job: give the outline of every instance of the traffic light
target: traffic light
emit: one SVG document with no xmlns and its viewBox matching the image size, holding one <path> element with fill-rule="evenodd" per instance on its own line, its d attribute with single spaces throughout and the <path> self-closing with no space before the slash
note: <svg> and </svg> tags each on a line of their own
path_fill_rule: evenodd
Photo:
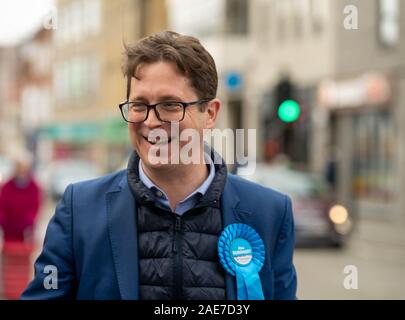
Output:
<svg viewBox="0 0 405 320">
<path fill-rule="evenodd" d="M 264 101 L 265 105 L 268 106 L 264 119 L 263 117 L 265 138 L 266 144 L 265 149 L 268 162 L 277 154 L 284 154 L 293 162 L 307 164 L 308 150 L 309 109 L 313 100 L 313 92 L 311 88 L 299 87 L 286 75 L 282 75 L 277 83 L 274 85 Z"/>
<path fill-rule="evenodd" d="M 279 119 L 283 122 L 288 123 L 292 123 L 296 121 L 299 117 L 301 113 L 301 108 L 299 102 L 295 98 L 296 91 L 295 87 L 291 82 L 288 77 L 285 77 L 277 84 L 275 92 L 275 99 L 277 111 L 277 115 Z"/>
<path fill-rule="evenodd" d="M 289 123 L 296 121 L 299 117 L 301 112 L 300 110 L 300 106 L 296 101 L 292 100 L 286 100 L 280 104 L 278 108 L 278 117 L 283 121 Z"/>
</svg>

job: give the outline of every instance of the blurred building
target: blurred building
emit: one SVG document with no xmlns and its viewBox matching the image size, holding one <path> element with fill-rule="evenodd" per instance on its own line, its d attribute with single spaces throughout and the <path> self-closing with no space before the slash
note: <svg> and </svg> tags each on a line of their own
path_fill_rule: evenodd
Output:
<svg viewBox="0 0 405 320">
<path fill-rule="evenodd" d="M 260 104 L 263 117 L 272 106 L 272 99 L 259 99 L 271 97 L 272 91 L 282 73 L 288 72 L 301 93 L 301 100 L 306 102 L 302 111 L 308 115 L 301 126 L 307 129 L 299 133 L 306 135 L 307 167 L 322 173 L 329 161 L 336 161 L 337 190 L 341 201 L 357 209 L 361 214 L 392 218 L 404 218 L 405 200 L 399 195 L 405 184 L 404 156 L 405 138 L 402 122 L 405 118 L 405 81 L 404 77 L 405 55 L 405 21 L 398 18 L 405 14 L 405 4 L 397 0 L 364 1 L 360 0 L 305 0 L 299 1 L 279 0 L 259 1 L 249 1 L 251 8 L 251 42 L 255 58 L 250 70 L 251 74 L 248 90 L 255 99 L 248 100 Z"/>
<path fill-rule="evenodd" d="M 0 49 L 0 156 L 9 155 L 16 144 L 22 144 L 23 138 L 20 133 L 20 128 L 19 95 L 18 66 L 18 51 L 16 47 L 5 47 Z"/>
<path fill-rule="evenodd" d="M 122 71 L 124 44 L 135 41 L 147 33 L 166 28 L 166 18 L 164 0 L 147 1 L 141 0 L 59 0 L 57 4 L 58 18 L 58 25 L 54 33 L 54 50 L 55 54 L 53 76 L 54 83 L 53 124 L 47 128 L 44 137 L 53 143 L 52 159 L 81 158 L 96 163 L 101 171 L 109 171 L 117 169 L 126 158 L 129 150 L 127 127 L 121 118 L 117 104 L 125 99 L 125 83 Z"/>
<path fill-rule="evenodd" d="M 38 139 L 40 131 L 49 121 L 51 107 L 50 103 L 51 99 L 52 71 L 50 62 L 52 57 L 51 40 L 51 33 L 47 30 L 42 29 L 33 33 L 21 43 L 19 45 L 0 49 L 0 81 L 1 85 L 0 102 L 0 147 L 1 153 L 8 157 L 13 156 L 15 152 L 20 149 L 29 149 L 36 157 Z"/>
<path fill-rule="evenodd" d="M 23 147 L 28 149 L 34 156 L 36 162 L 41 161 L 42 157 L 46 156 L 41 148 L 40 133 L 49 123 L 51 116 L 52 84 L 52 63 L 52 35 L 50 30 L 40 29 L 27 39 L 20 44 L 18 48 L 18 68 L 16 69 L 19 79 L 19 108 L 20 120 L 19 129 L 24 141 Z"/>
</svg>

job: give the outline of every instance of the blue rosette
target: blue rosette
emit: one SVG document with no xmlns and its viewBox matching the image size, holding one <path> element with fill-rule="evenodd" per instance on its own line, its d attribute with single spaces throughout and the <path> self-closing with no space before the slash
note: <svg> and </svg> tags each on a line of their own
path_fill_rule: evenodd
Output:
<svg viewBox="0 0 405 320">
<path fill-rule="evenodd" d="M 238 223 L 227 226 L 223 231 L 218 242 L 218 252 L 221 263 L 226 271 L 231 275 L 236 277 L 237 291 L 237 300 L 263 300 L 264 296 L 259 275 L 259 272 L 263 266 L 265 255 L 265 248 L 262 240 L 256 231 L 251 227 L 245 224 Z"/>
</svg>

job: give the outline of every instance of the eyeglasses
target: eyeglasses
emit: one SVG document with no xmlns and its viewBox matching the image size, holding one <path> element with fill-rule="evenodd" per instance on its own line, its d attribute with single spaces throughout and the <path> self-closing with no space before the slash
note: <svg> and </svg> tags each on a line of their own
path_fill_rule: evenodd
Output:
<svg viewBox="0 0 405 320">
<path fill-rule="evenodd" d="M 185 109 L 190 106 L 198 104 L 202 104 L 211 100 L 205 99 L 191 102 L 161 102 L 156 104 L 150 105 L 144 103 L 138 102 L 133 102 L 127 101 L 120 104 L 119 105 L 120 110 L 123 117 L 126 122 L 133 123 L 140 123 L 145 121 L 148 117 L 150 109 L 154 109 L 156 115 L 159 120 L 163 122 L 179 122 L 183 120 L 185 115 Z"/>
</svg>

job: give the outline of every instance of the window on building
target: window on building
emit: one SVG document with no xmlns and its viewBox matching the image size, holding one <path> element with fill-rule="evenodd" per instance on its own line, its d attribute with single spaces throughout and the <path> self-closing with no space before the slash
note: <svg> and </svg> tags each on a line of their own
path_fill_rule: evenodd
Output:
<svg viewBox="0 0 405 320">
<path fill-rule="evenodd" d="M 328 10 L 329 0 L 311 0 L 310 3 L 310 19 L 313 33 L 317 34 L 321 34 L 328 20 L 327 18 Z"/>
<path fill-rule="evenodd" d="M 270 21 L 270 9 L 269 4 L 266 0 L 265 2 L 260 1 L 254 8 L 254 22 L 254 29 L 255 27 L 254 33 L 257 40 L 259 44 L 263 46 L 267 46 L 269 41 Z"/>
<path fill-rule="evenodd" d="M 69 68 L 70 70 L 70 65 L 69 61 L 65 61 L 59 63 L 55 65 L 54 69 L 53 78 L 53 88 L 56 98 L 58 102 L 62 102 L 70 97 L 70 75 Z"/>
<path fill-rule="evenodd" d="M 63 45 L 65 41 L 65 37 L 66 21 L 66 15 L 64 10 L 60 10 L 59 14 L 58 15 L 58 32 L 52 32 L 56 45 L 59 46 L 59 47 Z"/>
<path fill-rule="evenodd" d="M 64 8 L 64 26 L 63 24 L 64 30 L 63 28 L 64 36 L 64 42 L 63 42 L 65 45 L 71 42 L 73 37 L 72 27 L 71 27 L 74 22 L 74 6 L 73 8 L 74 3 L 72 2 L 68 2 Z"/>
<path fill-rule="evenodd" d="M 379 0 L 379 4 L 378 27 L 378 37 L 380 42 L 383 46 L 390 47 L 397 45 L 399 40 L 399 12 L 400 4 L 399 0 Z"/>
<path fill-rule="evenodd" d="M 72 29 L 71 30 L 72 40 L 75 42 L 81 41 L 80 40 L 82 36 L 82 26 L 81 28 L 82 20 L 81 18 L 82 14 L 82 10 L 81 3 L 77 1 L 73 1 L 71 5 L 71 25 L 67 26 Z"/>
<path fill-rule="evenodd" d="M 223 33 L 225 26 L 225 0 L 167 0 L 168 20 L 169 29 L 175 30 L 181 33 L 202 37 Z M 146 2 L 150 0 L 142 0 Z"/>
<path fill-rule="evenodd" d="M 249 15 L 249 9 L 248 0 L 226 0 L 226 32 L 230 34 L 239 34 L 243 35 L 248 33 Z"/>
<path fill-rule="evenodd" d="M 294 24 L 294 33 L 296 38 L 298 39 L 302 37 L 305 31 L 305 22 L 307 18 L 309 15 L 309 4 L 308 0 L 294 0 L 293 4 Z"/>
<path fill-rule="evenodd" d="M 93 35 L 97 34 L 100 30 L 101 26 L 102 12 L 101 1 L 99 0 L 83 0 L 83 30 L 84 28 L 86 34 L 89 35 Z"/>
<path fill-rule="evenodd" d="M 77 98 L 83 96 L 83 90 L 84 92 L 83 84 L 84 86 L 83 79 L 83 59 L 78 57 L 76 57 L 72 59 L 71 64 L 71 83 L 72 97 Z"/>
<path fill-rule="evenodd" d="M 87 80 L 87 84 L 88 90 L 87 94 L 90 96 L 96 96 L 100 90 L 99 85 L 100 87 L 100 62 L 98 57 L 96 56 L 91 56 L 88 61 L 87 68 L 87 72 L 88 76 L 86 80 Z"/>
<path fill-rule="evenodd" d="M 277 0 L 275 4 L 276 28 L 277 38 L 279 42 L 281 42 L 285 41 L 288 32 L 287 31 L 289 23 L 289 19 L 291 11 L 290 0 Z"/>
<path fill-rule="evenodd" d="M 53 78 L 52 76 L 53 82 L 53 91 L 55 95 L 57 101 L 59 101 L 63 99 L 63 89 L 64 91 L 63 84 L 62 71 L 61 64 L 55 64 L 53 68 Z"/>
<path fill-rule="evenodd" d="M 354 133 L 353 142 L 354 146 L 353 167 L 353 176 L 352 185 L 354 196 L 359 200 L 365 200 L 383 203 L 391 203 L 397 197 L 396 166 L 396 157 L 397 133 L 395 129 L 394 120 L 391 113 L 384 111 L 377 111 L 375 112 L 356 115 L 353 120 L 354 128 Z"/>
</svg>

